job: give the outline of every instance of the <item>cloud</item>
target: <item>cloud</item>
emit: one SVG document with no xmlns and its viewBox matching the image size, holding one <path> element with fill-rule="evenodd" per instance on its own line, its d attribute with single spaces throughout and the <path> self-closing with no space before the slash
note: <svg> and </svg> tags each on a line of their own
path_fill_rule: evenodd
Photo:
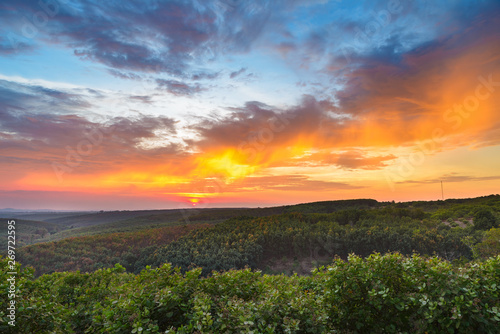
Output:
<svg viewBox="0 0 500 334">
<path fill-rule="evenodd" d="M 441 182 L 446 183 L 476 182 L 485 181 L 500 180 L 500 175 L 484 176 L 480 176 L 462 175 L 455 173 L 449 173 L 451 174 L 446 174 L 439 178 L 419 180 L 411 180 L 396 182 L 399 184 L 437 184 Z"/>
<path fill-rule="evenodd" d="M 94 134 L 100 143 L 99 148 L 103 150 L 101 158 L 119 155 L 126 152 L 132 154 L 142 151 L 137 145 L 144 139 L 156 137 L 155 130 L 162 130 L 175 135 L 175 121 L 167 117 L 161 117 L 141 116 L 134 118 L 114 117 L 103 124 L 93 122 L 81 116 L 73 115 L 57 115 L 26 112 L 19 114 L 5 112 L 0 115 L 0 129 L 8 134 L 2 144 L 22 145 L 31 151 L 35 151 L 42 155 L 50 151 L 56 156 L 59 149 L 62 156 L 66 155 L 66 146 L 77 147 L 81 141 L 86 140 Z"/>
<path fill-rule="evenodd" d="M 200 92 L 203 90 L 200 85 L 196 84 L 197 85 L 190 85 L 176 80 L 172 80 L 156 79 L 156 83 L 158 84 L 159 89 L 165 90 L 171 94 L 178 96 L 190 96 Z"/>
<path fill-rule="evenodd" d="M 336 164 L 342 167 L 349 169 L 376 169 L 387 166 L 387 162 L 396 159 L 396 156 L 392 155 L 393 154 L 383 156 L 371 157 L 366 157 L 358 152 L 349 152 L 345 154 L 338 155 L 338 159 L 336 160 Z"/>
<path fill-rule="evenodd" d="M 164 140 L 163 136 L 176 137 L 176 120 L 165 116 L 154 117 L 140 114 L 134 117 L 112 117 L 102 122 L 93 121 L 88 117 L 82 115 L 82 111 L 88 111 L 92 106 L 83 95 L 79 95 L 73 91 L 65 91 L 33 85 L 15 83 L 2 80 L 0 84 L 0 149 L 4 158 L 0 163 L 4 165 L 15 164 L 26 171 L 36 165 L 45 171 L 54 162 L 64 162 L 71 151 L 92 151 L 88 154 L 84 154 L 79 171 L 84 172 L 114 169 L 117 163 L 128 165 L 150 160 L 165 161 L 166 157 L 176 155 L 179 151 L 178 145 L 167 141 L 162 146 L 150 149 L 143 145 L 143 141 L 153 139 Z M 148 103 L 147 97 L 142 96 L 137 98 Z"/>
<path fill-rule="evenodd" d="M 194 81 L 201 80 L 213 80 L 218 78 L 220 73 L 219 72 L 215 72 L 201 71 L 202 72 L 193 73 L 191 80 L 196 80 Z"/>
<path fill-rule="evenodd" d="M 111 189 L 126 188 L 130 186 L 153 184 L 157 186 L 165 182 L 162 178 L 171 178 L 186 171 L 188 163 L 180 145 L 165 140 L 165 135 L 175 136 L 175 122 L 167 117 L 138 117 L 134 119 L 114 118 L 103 124 L 92 122 L 82 117 L 71 115 L 39 115 L 33 116 L 28 114 L 16 117 L 3 115 L 0 119 L 0 131 L 12 135 L 6 139 L 4 135 L 0 147 L 3 158 L 0 165 L 3 180 L 3 189 L 24 189 L 28 190 L 65 189 Z M 151 148 L 143 144 L 146 139 L 163 140 L 163 145 Z M 154 176 L 153 181 L 147 180 Z"/>
<path fill-rule="evenodd" d="M 141 78 L 142 77 L 134 73 L 129 72 L 129 73 L 122 72 L 114 69 L 108 69 L 108 73 L 109 73 L 115 77 L 122 79 L 131 80 L 140 80 Z"/>
<path fill-rule="evenodd" d="M 9 56 L 7 55 L 12 55 L 18 53 L 24 53 L 33 51 L 36 48 L 32 45 L 21 41 L 18 41 L 10 40 L 1 36 L 0 37 L 0 55 Z"/>
<path fill-rule="evenodd" d="M 235 78 L 246 71 L 248 69 L 244 68 L 239 69 L 241 70 L 235 71 L 230 73 L 230 78 L 233 79 Z"/>
<path fill-rule="evenodd" d="M 311 180 L 307 175 L 281 175 L 277 176 L 255 176 L 249 177 L 231 187 L 242 188 L 242 190 L 250 189 L 254 191 L 269 190 L 292 191 L 329 191 L 351 189 L 359 189 L 364 187 L 362 186 L 356 186 L 341 182 L 318 180 Z M 230 188 L 227 190 L 231 191 L 234 189 Z"/>
<path fill-rule="evenodd" d="M 330 180 L 315 180 L 306 175 L 298 174 L 285 174 L 283 175 L 275 175 L 269 176 L 255 175 L 225 183 L 217 183 L 208 181 L 204 179 L 192 179 L 190 183 L 175 186 L 170 189 L 171 191 L 191 193 L 209 193 L 215 191 L 223 193 L 258 192 L 265 191 L 296 191 L 300 192 L 307 191 L 331 191 L 344 190 L 361 189 L 365 186 L 353 185 L 347 183 Z"/>
<path fill-rule="evenodd" d="M 340 149 L 345 152 L 352 152 L 360 148 L 370 148 L 413 147 L 424 141 L 435 140 L 435 133 L 441 133 L 436 145 L 437 150 L 449 149 L 464 146 L 498 145 L 500 122 L 497 117 L 500 100 L 500 88 L 496 88 L 500 80 L 500 46 L 497 42 L 500 19 L 493 13 L 479 13 L 467 23 L 444 32 L 439 38 L 395 55 L 394 50 L 401 46 L 402 39 L 395 35 L 370 53 L 353 57 L 351 67 L 342 70 L 340 77 L 334 77 L 337 72 L 326 69 L 324 74 L 332 76 L 332 80 L 342 80 L 334 96 L 321 99 L 308 95 L 297 105 L 285 108 L 278 108 L 258 102 L 248 102 L 242 107 L 229 109 L 230 113 L 224 116 L 216 115 L 208 117 L 191 127 L 201 139 L 192 143 L 204 151 L 220 151 L 228 147 L 237 148 L 250 158 L 238 158 L 241 163 L 247 162 L 264 166 L 287 165 L 289 160 L 315 150 L 334 152 Z M 334 155 L 330 156 L 319 154 L 315 156 L 347 169 L 373 169 L 385 167 L 395 156 L 364 157 L 354 154 Z"/>
<path fill-rule="evenodd" d="M 52 89 L 38 85 L 32 84 L 22 84 L 4 80 L 0 80 L 0 111 L 20 111 L 36 110 L 39 112 L 44 112 L 51 113 L 55 111 L 63 112 L 68 110 L 79 111 L 91 109 L 92 105 L 84 95 L 79 94 L 67 91 Z"/>
<path fill-rule="evenodd" d="M 222 146 L 222 147 L 231 146 L 257 138 L 261 132 L 274 132 L 273 139 L 268 144 L 272 147 L 279 146 L 284 143 L 290 142 L 301 136 L 306 136 L 310 134 L 316 134 L 320 129 L 322 121 L 328 119 L 327 111 L 333 107 L 329 101 L 317 101 L 313 96 L 304 96 L 301 102 L 296 106 L 283 110 L 255 101 L 246 103 L 243 107 L 229 109 L 230 113 L 223 116 L 208 117 L 190 127 L 200 135 L 201 140 L 195 144 L 203 148 Z"/>
<path fill-rule="evenodd" d="M 290 160 L 286 163 L 286 166 L 301 166 L 308 167 L 331 166 L 336 166 L 348 170 L 362 169 L 365 170 L 376 170 L 388 166 L 389 163 L 397 158 L 396 156 L 391 154 L 378 156 L 367 156 L 361 152 L 356 150 L 340 153 L 333 152 L 329 150 L 323 150 L 322 152 L 307 154 L 299 158 L 295 158 Z M 277 162 L 282 166 L 285 164 Z"/>
<path fill-rule="evenodd" d="M 313 97 L 305 95 L 297 105 L 282 110 L 259 102 L 247 102 L 242 108 L 230 108 L 231 112 L 223 116 L 214 115 L 201 120 L 189 128 L 198 135 L 199 140 L 187 142 L 198 148 L 209 157 L 213 154 L 227 154 L 227 150 L 236 151 L 233 155 L 235 161 L 243 165 L 267 167 L 304 167 L 334 166 L 348 170 L 360 169 L 373 170 L 385 167 L 397 157 L 391 154 L 379 155 L 368 155 L 358 148 L 361 147 L 370 148 L 371 142 L 361 142 L 359 138 L 364 125 L 362 121 L 339 112 L 337 107 L 329 100 L 317 100 Z"/>
<path fill-rule="evenodd" d="M 82 59 L 103 64 L 116 71 L 111 74 L 120 76 L 124 71 L 155 73 L 163 72 L 179 77 L 204 76 L 196 71 L 192 74 L 188 73 L 202 61 L 209 61 L 226 52 L 245 52 L 261 34 L 272 11 L 268 0 L 255 1 L 250 3 L 216 0 L 204 2 L 192 1 L 130 1 L 118 7 L 115 3 L 90 1 L 56 2 L 50 6 L 40 5 L 46 3 L 33 0 L 7 0 L 0 3 L 0 19 L 5 23 L 0 26 L 11 34 L 26 35 L 27 27 L 35 32 L 38 42 L 41 36 L 52 42 L 57 42 L 74 50 L 74 55 Z M 48 19 L 41 24 L 34 24 L 30 18 L 42 15 Z M 18 42 L 16 52 L 29 51 L 31 47 Z M 0 53 L 10 53 L 14 51 L 0 42 Z"/>
<path fill-rule="evenodd" d="M 143 96 L 130 96 L 129 98 L 133 100 L 139 101 L 145 104 L 151 104 L 152 102 L 152 96 L 150 95 L 147 95 Z"/>
<path fill-rule="evenodd" d="M 235 90 L 206 96 L 208 103 L 224 104 L 226 109 L 180 123 L 168 116 L 149 116 L 139 112 L 132 117 L 107 117 L 96 114 L 105 108 L 110 92 L 80 88 L 49 88 L 41 84 L 17 83 L 0 80 L 0 148 L 3 158 L 0 169 L 6 179 L 18 180 L 20 187 L 53 187 L 52 162 L 65 163 L 71 151 L 82 151 L 92 132 L 97 145 L 91 142 L 91 154 L 84 154 L 64 186 L 124 187 L 153 188 L 173 192 L 193 188 L 190 179 L 224 177 L 235 192 L 246 189 L 287 190 L 328 190 L 357 188 L 347 183 L 313 179 L 297 172 L 303 167 L 330 167 L 347 175 L 350 171 L 383 169 L 394 162 L 396 152 L 409 151 L 420 141 L 432 139 L 435 130 L 441 130 L 443 139 L 440 150 L 462 146 L 480 147 L 499 144 L 500 65 L 498 2 L 460 3 L 404 2 L 401 13 L 391 16 L 387 24 L 381 24 L 380 11 L 387 8 L 387 1 L 352 3 L 258 0 L 253 2 L 226 0 L 202 1 L 128 1 L 123 3 L 86 1 L 58 2 L 57 12 L 37 28 L 36 36 L 11 42 L 12 32 L 20 36 L 26 22 L 43 9 L 37 0 L 7 0 L 0 3 L 0 57 L 54 45 L 70 48 L 78 58 L 104 65 L 109 74 L 122 80 L 152 80 L 158 90 L 145 94 L 115 93 L 127 101 L 136 101 L 143 108 L 156 107 L 154 98 L 164 91 L 185 101 L 203 92 L 217 80 L 240 79 L 253 72 L 273 83 L 297 77 L 298 85 L 288 94 L 294 98 L 305 92 L 299 100 L 286 100 L 277 107 L 261 101 L 247 101 L 228 107 L 219 96 L 238 91 L 234 98 L 262 92 L 269 85 L 232 85 Z M 263 176 L 267 168 L 281 168 L 286 175 Z M 449 175 L 448 182 L 461 182 L 466 176 Z M 374 22 L 382 27 L 367 35 L 366 30 Z M 275 69 L 276 57 L 286 63 Z M 306 22 L 311 14 L 318 18 L 317 22 Z M 357 39 L 360 30 L 369 38 Z M 235 71 L 227 71 L 228 63 Z M 370 10 L 360 10 L 366 4 Z"/>
<path fill-rule="evenodd" d="M 99 62 L 116 69 L 122 69 L 145 72 L 163 72 L 181 76 L 189 68 L 189 63 L 199 57 L 204 57 L 203 53 L 212 47 L 212 39 L 216 37 L 216 16 L 209 8 L 201 8 L 192 3 L 178 1 L 164 2 L 154 2 L 146 3 L 133 1 L 124 6 L 116 7 L 111 4 L 103 3 L 81 4 L 84 8 L 85 15 L 74 17 L 70 24 L 65 24 L 64 30 L 55 32 L 75 45 L 75 54 L 81 58 Z"/>
<path fill-rule="evenodd" d="M 500 79 L 499 60 L 498 28 L 500 21 L 493 13 L 483 14 L 475 17 L 470 24 L 450 31 L 441 37 L 395 57 L 394 51 L 402 41 L 398 39 L 391 40 L 389 45 L 375 49 L 368 55 L 352 57 L 351 70 L 342 69 L 343 77 L 343 88 L 337 91 L 338 109 L 365 124 L 363 130 L 365 142 L 369 141 L 366 135 L 371 134 L 372 141 L 385 145 L 408 145 L 415 141 L 432 139 L 433 130 L 438 128 L 448 137 L 453 138 L 453 145 L 470 145 L 472 141 L 479 142 L 494 138 L 492 134 L 500 128 L 500 123 L 496 117 L 500 95 L 497 91 L 489 92 L 488 97 L 477 99 L 478 88 L 486 78 L 491 77 L 494 81 Z M 475 108 L 469 108 L 466 103 L 472 101 L 477 101 Z M 464 110 L 460 112 L 456 110 L 456 106 Z M 483 92 L 486 86 L 478 89 Z"/>
<path fill-rule="evenodd" d="M 359 126 L 359 121 L 339 116 L 337 109 L 331 101 L 324 100 L 320 101 L 311 96 L 304 96 L 298 105 L 282 110 L 259 102 L 247 102 L 242 108 L 232 108 L 229 114 L 222 116 L 215 115 L 204 119 L 190 127 L 201 139 L 188 142 L 206 153 L 206 159 L 224 156 L 230 156 L 235 166 L 284 167 L 307 167 L 334 166 L 348 170 L 360 169 L 373 170 L 385 167 L 397 157 L 391 154 L 381 155 L 367 155 L 354 147 L 359 145 L 358 134 L 351 129 Z"/>
</svg>

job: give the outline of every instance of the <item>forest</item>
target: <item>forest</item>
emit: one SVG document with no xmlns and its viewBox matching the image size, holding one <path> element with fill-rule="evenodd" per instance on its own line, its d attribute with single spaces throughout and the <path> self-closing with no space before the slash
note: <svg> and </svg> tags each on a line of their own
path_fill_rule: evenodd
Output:
<svg viewBox="0 0 500 334">
<path fill-rule="evenodd" d="M 321 202 L 269 209 L 238 210 L 230 209 L 213 210 L 210 219 L 204 219 L 211 211 L 191 215 L 189 222 L 180 225 L 152 228 L 135 225 L 133 232 L 116 232 L 66 238 L 58 241 L 33 244 L 18 249 L 17 256 L 22 264 L 34 267 L 36 276 L 57 271 L 77 271 L 88 272 L 103 268 L 111 268 L 118 262 L 129 272 L 138 273 L 147 266 L 157 267 L 168 261 L 183 271 L 201 266 L 203 275 L 207 275 L 212 271 L 249 268 L 262 270 L 267 273 L 308 274 L 313 267 L 319 264 L 328 264 L 335 255 L 344 259 L 351 253 L 366 257 L 374 252 L 398 252 L 404 255 L 436 255 L 446 260 L 461 263 L 495 254 L 495 237 L 500 220 L 500 196 L 489 196 L 475 199 L 428 202 L 382 203 L 372 200 L 360 200 Z M 220 217 L 233 217 L 225 220 Z"/>
<path fill-rule="evenodd" d="M 134 232 L 111 232 L 27 245 L 18 249 L 16 254 L 18 319 L 16 327 L 9 326 L 6 310 L 0 310 L 0 331 L 16 333 L 365 333 L 470 333 L 472 328 L 479 333 L 496 333 L 500 322 L 500 195 L 441 201 L 396 203 L 371 200 L 328 201 L 264 209 L 220 209 L 192 214 L 190 219 L 171 226 L 134 225 Z M 2 302 L 7 303 L 7 258 L 2 258 L 1 276 Z M 154 220 L 161 223 L 160 214 Z"/>
</svg>

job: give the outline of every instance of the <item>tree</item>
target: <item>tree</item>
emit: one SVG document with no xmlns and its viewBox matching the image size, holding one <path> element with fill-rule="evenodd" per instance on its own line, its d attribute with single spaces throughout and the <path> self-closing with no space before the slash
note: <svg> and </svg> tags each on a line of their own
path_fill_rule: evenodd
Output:
<svg viewBox="0 0 500 334">
<path fill-rule="evenodd" d="M 493 228 L 486 232 L 482 241 L 476 245 L 476 249 L 478 256 L 483 257 L 488 257 L 495 256 L 500 254 L 500 228 Z"/>
<path fill-rule="evenodd" d="M 480 208 L 475 212 L 474 217 L 474 229 L 479 230 L 488 230 L 490 229 L 498 226 L 497 220 L 491 211 L 485 208 Z"/>
</svg>

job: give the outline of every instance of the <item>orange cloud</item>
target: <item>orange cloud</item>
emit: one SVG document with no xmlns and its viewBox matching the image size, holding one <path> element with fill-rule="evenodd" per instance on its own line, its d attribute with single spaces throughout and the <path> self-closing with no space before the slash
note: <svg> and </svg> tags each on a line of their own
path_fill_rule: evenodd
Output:
<svg viewBox="0 0 500 334">
<path fill-rule="evenodd" d="M 286 108 L 277 108 L 258 102 L 249 102 L 222 115 L 198 121 L 184 129 L 179 129 L 176 120 L 168 117 L 139 116 L 133 119 L 117 117 L 102 123 L 93 122 L 83 116 L 27 113 L 19 114 L 16 110 L 28 108 L 24 104 L 13 109 L 6 101 L 0 114 L 2 159 L 0 167 L 3 177 L 3 189 L 42 191 L 96 191 L 109 192 L 126 190 L 135 193 L 151 194 L 198 203 L 204 198 L 224 197 L 226 193 L 269 192 L 265 201 L 272 201 L 271 194 L 309 192 L 350 192 L 363 187 L 356 183 L 359 174 L 352 174 L 346 182 L 285 171 L 272 175 L 269 168 L 312 167 L 327 167 L 345 172 L 362 172 L 376 180 L 377 172 L 394 163 L 400 150 L 410 150 L 422 141 L 434 141 L 432 153 L 464 147 L 481 148 L 500 145 L 500 45 L 497 32 L 500 18 L 485 20 L 478 19 L 468 28 L 428 44 L 399 56 L 358 57 L 348 69 L 343 68 L 343 85 L 334 97 L 322 100 L 305 95 L 297 105 Z M 63 104 L 74 111 L 91 107 L 84 100 L 72 97 Z M 22 87 L 30 92 L 19 97 L 20 101 L 32 101 L 40 88 Z M 165 141 L 162 147 L 148 148 L 144 141 Z M 183 130 L 193 131 L 195 139 L 182 138 Z M 17 84 L 7 95 L 23 90 Z M 168 134 L 159 138 L 158 131 Z"/>
</svg>

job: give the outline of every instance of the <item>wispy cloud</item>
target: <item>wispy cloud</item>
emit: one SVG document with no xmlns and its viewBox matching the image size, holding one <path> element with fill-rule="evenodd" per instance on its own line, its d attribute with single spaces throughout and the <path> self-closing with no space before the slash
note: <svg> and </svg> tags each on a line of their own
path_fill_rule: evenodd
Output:
<svg viewBox="0 0 500 334">
<path fill-rule="evenodd" d="M 192 85 L 182 82 L 175 80 L 171 80 L 157 79 L 156 81 L 158 85 L 159 89 L 165 90 L 171 94 L 179 96 L 190 96 L 200 92 L 203 90 L 199 84 Z"/>
<path fill-rule="evenodd" d="M 254 191 L 273 190 L 288 191 L 329 191 L 364 188 L 364 186 L 353 185 L 341 182 L 320 180 L 314 180 L 306 175 L 282 175 L 278 176 L 254 176 L 245 179 L 228 188 L 229 191 L 240 188 L 242 192 L 247 189 L 250 189 Z"/>
<path fill-rule="evenodd" d="M 245 72 L 248 69 L 244 68 L 239 69 L 238 71 L 234 71 L 230 73 L 230 78 L 233 79 Z"/>
<path fill-rule="evenodd" d="M 489 181 L 500 180 L 500 175 L 485 176 L 481 176 L 461 175 L 457 173 L 451 173 L 443 176 L 439 178 L 428 179 L 418 180 L 410 180 L 399 182 L 397 183 L 404 184 L 436 184 L 441 182 L 452 183 L 471 182 L 471 181 L 475 182 L 482 181 Z"/>
</svg>

